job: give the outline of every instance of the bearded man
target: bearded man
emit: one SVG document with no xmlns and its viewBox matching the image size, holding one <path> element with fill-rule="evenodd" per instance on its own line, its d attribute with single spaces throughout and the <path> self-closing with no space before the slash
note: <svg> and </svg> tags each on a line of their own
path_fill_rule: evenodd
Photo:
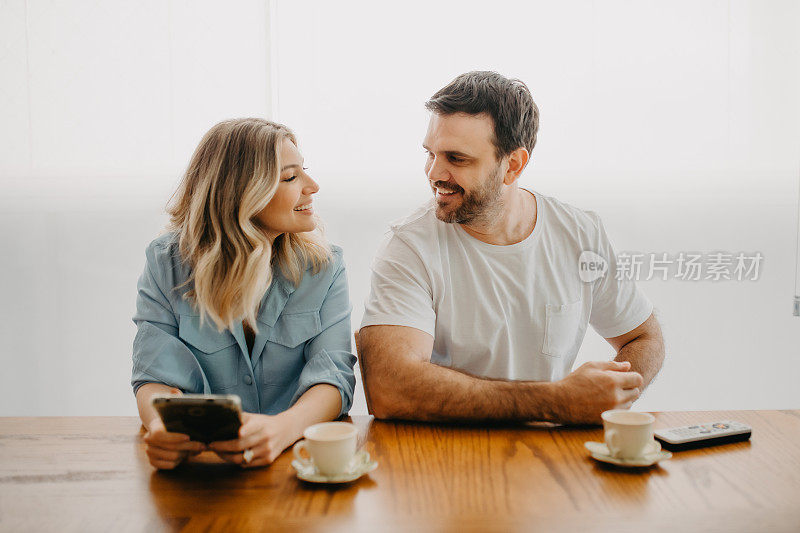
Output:
<svg viewBox="0 0 800 533">
<path fill-rule="evenodd" d="M 491 72 L 471 72 L 461 75 L 439 91 L 425 104 L 431 115 L 423 146 L 427 155 L 425 173 L 435 198 L 390 228 L 373 263 L 370 293 L 357 339 L 368 405 L 375 417 L 439 421 L 456 420 L 499 420 L 598 423 L 604 410 L 630 408 L 661 367 L 664 357 L 663 338 L 650 301 L 631 280 L 616 279 L 616 258 L 599 216 L 519 186 L 519 178 L 528 164 L 537 139 L 539 112 L 525 83 Z M 616 351 L 615 360 L 593 361 L 571 370 L 589 323 Z"/>
</svg>

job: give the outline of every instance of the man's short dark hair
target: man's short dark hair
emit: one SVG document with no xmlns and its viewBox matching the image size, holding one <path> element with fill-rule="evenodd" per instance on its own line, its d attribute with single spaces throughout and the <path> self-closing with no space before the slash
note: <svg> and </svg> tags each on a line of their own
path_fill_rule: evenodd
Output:
<svg viewBox="0 0 800 533">
<path fill-rule="evenodd" d="M 498 160 L 523 146 L 531 154 L 536 143 L 539 121 L 539 111 L 527 86 L 520 80 L 507 78 L 496 72 L 490 71 L 472 71 L 458 76 L 446 86 L 439 90 L 424 105 L 429 111 L 442 115 L 449 115 L 459 113 L 474 115 L 485 113 L 492 118 L 494 125 L 494 143 Z"/>
</svg>

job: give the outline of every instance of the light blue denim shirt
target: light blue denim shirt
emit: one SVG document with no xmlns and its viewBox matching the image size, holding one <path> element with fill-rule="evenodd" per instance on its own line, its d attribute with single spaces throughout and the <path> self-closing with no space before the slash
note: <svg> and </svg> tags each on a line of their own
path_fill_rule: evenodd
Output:
<svg viewBox="0 0 800 533">
<path fill-rule="evenodd" d="M 146 265 L 138 283 L 136 310 L 133 320 L 138 328 L 133 347 L 132 385 L 135 393 L 141 385 L 149 382 L 160 383 L 193 393 L 237 394 L 241 397 L 243 411 L 273 415 L 287 409 L 314 384 L 326 383 L 337 387 L 341 394 L 341 414 L 346 414 L 352 404 L 355 382 L 353 367 L 356 359 L 351 350 L 350 307 L 347 281 L 341 248 L 332 245 L 332 260 L 317 275 L 308 269 L 297 287 L 276 272 L 272 282 L 262 299 L 257 318 L 258 331 L 249 355 L 241 321 L 232 330 L 219 331 L 207 316 L 201 327 L 199 314 L 183 296 L 189 287 L 179 287 L 189 278 L 189 266 L 180 259 L 176 235 L 169 232 L 154 240 L 146 249 Z"/>
</svg>

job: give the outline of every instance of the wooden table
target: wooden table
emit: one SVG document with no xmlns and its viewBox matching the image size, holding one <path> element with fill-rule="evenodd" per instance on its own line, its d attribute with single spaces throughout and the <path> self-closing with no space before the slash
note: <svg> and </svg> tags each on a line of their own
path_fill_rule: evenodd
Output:
<svg viewBox="0 0 800 533">
<path fill-rule="evenodd" d="M 380 466 L 367 477 L 342 486 L 320 486 L 298 481 L 290 465 L 291 453 L 285 453 L 269 468 L 248 471 L 220 462 L 208 452 L 172 471 L 154 471 L 146 460 L 137 418 L 0 418 L 0 531 L 147 531 L 174 530 L 431 531 L 691 531 L 800 532 L 800 410 L 781 411 L 689 412 L 656 413 L 658 428 L 723 419 L 739 420 L 753 426 L 752 441 L 678 453 L 653 468 L 627 470 L 593 461 L 583 446 L 585 440 L 602 440 L 602 428 L 523 426 L 468 427 L 373 421 L 371 417 L 354 417 L 369 450 Z"/>
</svg>

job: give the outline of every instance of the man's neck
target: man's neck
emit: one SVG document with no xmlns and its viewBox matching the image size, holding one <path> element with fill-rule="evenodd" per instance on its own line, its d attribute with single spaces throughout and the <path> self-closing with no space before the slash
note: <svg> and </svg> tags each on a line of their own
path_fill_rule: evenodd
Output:
<svg viewBox="0 0 800 533">
<path fill-rule="evenodd" d="M 471 224 L 462 224 L 461 227 L 471 236 L 483 242 L 494 245 L 509 245 L 521 242 L 531 234 L 537 221 L 537 205 L 533 194 L 524 189 L 514 188 L 504 201 L 497 214 L 492 213 Z"/>
</svg>

